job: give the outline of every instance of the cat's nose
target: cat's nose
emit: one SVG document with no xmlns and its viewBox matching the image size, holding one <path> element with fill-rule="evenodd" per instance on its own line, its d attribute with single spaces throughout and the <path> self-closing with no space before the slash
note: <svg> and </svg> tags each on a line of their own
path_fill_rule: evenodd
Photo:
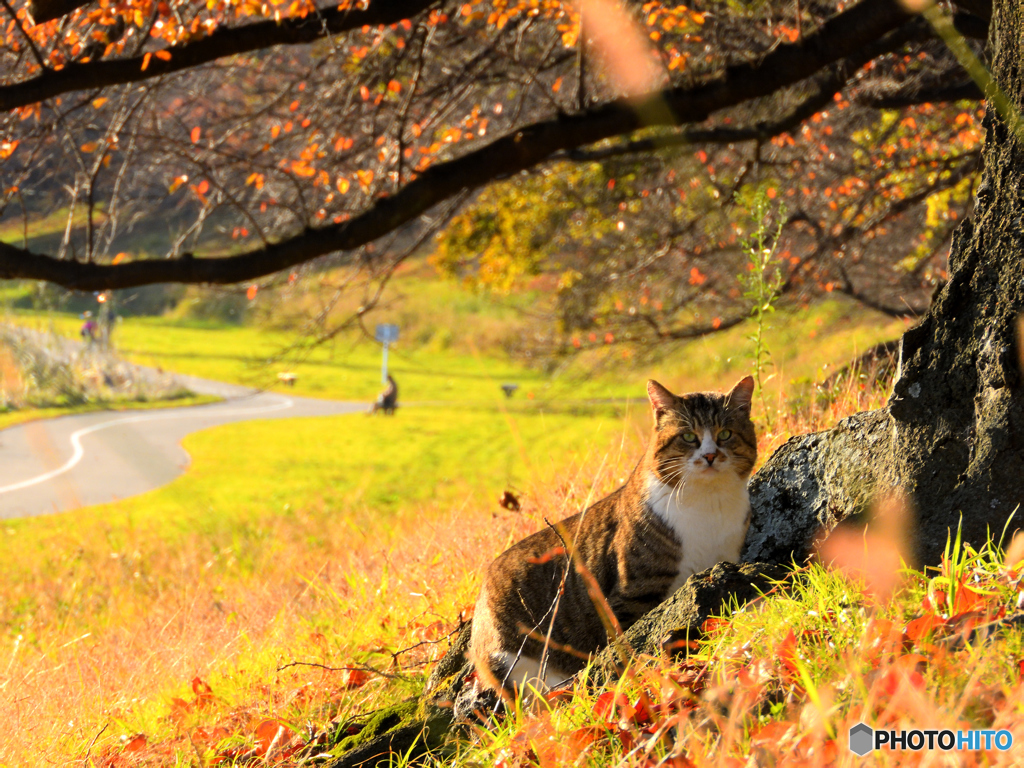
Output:
<svg viewBox="0 0 1024 768">
<path fill-rule="evenodd" d="M 708 466 L 712 466 L 714 462 L 717 457 L 717 453 L 710 453 L 708 454 L 704 454 L 703 457 L 707 462 Z"/>
</svg>

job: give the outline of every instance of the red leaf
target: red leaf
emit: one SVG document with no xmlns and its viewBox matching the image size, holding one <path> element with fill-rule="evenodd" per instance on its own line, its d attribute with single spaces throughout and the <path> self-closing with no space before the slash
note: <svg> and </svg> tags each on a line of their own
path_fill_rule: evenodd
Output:
<svg viewBox="0 0 1024 768">
<path fill-rule="evenodd" d="M 596 741 L 606 735 L 607 731 L 602 726 L 586 726 L 578 729 L 570 733 L 567 740 L 569 748 L 577 754 L 581 753 L 588 747 Z"/>
<path fill-rule="evenodd" d="M 712 634 L 720 630 L 725 629 L 728 625 L 728 620 L 722 618 L 710 617 L 704 621 L 701 627 L 702 634 L 708 635 Z"/>
<path fill-rule="evenodd" d="M 256 751 L 256 755 L 265 755 L 269 750 L 272 744 L 276 741 L 278 745 L 282 745 L 288 742 L 293 734 L 289 728 L 275 720 L 263 720 L 256 727 L 254 733 L 257 742 Z"/>
<path fill-rule="evenodd" d="M 340 683 L 346 689 L 356 688 L 361 686 L 368 682 L 371 678 L 370 673 L 357 669 L 345 669 L 342 673 Z"/>
<path fill-rule="evenodd" d="M 937 628 L 946 626 L 946 621 L 933 613 L 927 613 L 907 623 L 903 630 L 907 637 L 915 644 L 929 635 Z"/>
<path fill-rule="evenodd" d="M 751 745 L 764 744 L 776 745 L 784 739 L 796 732 L 796 724 L 788 721 L 781 721 L 768 723 L 751 736 Z"/>
<path fill-rule="evenodd" d="M 637 724 L 642 725 L 651 721 L 651 703 L 646 693 L 641 693 L 637 699 L 632 705 L 634 711 L 632 720 Z"/>
<path fill-rule="evenodd" d="M 601 694 L 595 702 L 593 709 L 594 714 L 600 717 L 608 716 L 608 719 L 618 719 L 615 714 L 617 708 L 620 712 L 627 708 L 632 715 L 632 708 L 626 695 L 609 691 Z"/>
<path fill-rule="evenodd" d="M 776 654 L 785 670 L 792 676 L 796 676 L 799 674 L 796 659 L 796 637 L 791 629 L 785 638 L 776 648 Z"/>
<path fill-rule="evenodd" d="M 754 660 L 748 665 L 740 670 L 737 676 L 738 683 L 747 688 L 755 688 L 767 684 L 772 678 L 772 665 L 769 660 L 762 658 Z"/>
<path fill-rule="evenodd" d="M 960 584 L 956 592 L 955 603 L 951 612 L 956 614 L 965 613 L 983 607 L 987 597 Z"/>
<path fill-rule="evenodd" d="M 131 754 L 139 752 L 145 749 L 148 743 L 145 734 L 138 734 L 127 742 L 124 746 L 123 752 Z"/>
<path fill-rule="evenodd" d="M 211 688 L 207 683 L 197 676 L 192 679 L 191 686 L 196 697 L 195 706 L 200 707 L 213 702 L 214 696 Z"/>
<path fill-rule="evenodd" d="M 192 711 L 193 705 L 181 698 L 175 697 L 171 699 L 171 706 L 170 719 L 177 721 L 181 721 Z"/>
</svg>

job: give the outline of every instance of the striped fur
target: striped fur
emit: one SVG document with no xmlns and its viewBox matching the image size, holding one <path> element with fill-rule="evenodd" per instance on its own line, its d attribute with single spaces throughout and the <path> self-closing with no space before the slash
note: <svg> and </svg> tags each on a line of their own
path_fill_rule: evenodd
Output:
<svg viewBox="0 0 1024 768">
<path fill-rule="evenodd" d="M 723 560 L 736 560 L 750 520 L 746 485 L 756 459 L 756 437 L 750 414 L 753 380 L 747 376 L 729 394 L 699 393 L 676 396 L 654 381 L 647 383 L 655 424 L 647 450 L 623 486 L 583 511 L 520 541 L 498 557 L 487 569 L 473 619 L 471 654 L 481 680 L 488 687 L 513 688 L 542 681 L 552 685 L 584 667 L 587 657 L 608 643 L 608 633 L 588 589 L 566 552 L 575 551 L 577 560 L 591 574 L 623 630 L 665 599 L 692 574 Z"/>
</svg>

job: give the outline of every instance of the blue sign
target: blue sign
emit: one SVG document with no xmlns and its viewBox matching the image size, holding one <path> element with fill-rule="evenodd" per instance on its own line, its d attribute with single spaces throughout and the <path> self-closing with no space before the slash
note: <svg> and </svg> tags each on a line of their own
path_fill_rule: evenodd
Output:
<svg viewBox="0 0 1024 768">
<path fill-rule="evenodd" d="M 392 343 L 397 341 L 399 337 L 399 326 L 394 324 L 377 324 L 375 331 L 375 338 L 378 342 L 387 343 Z"/>
</svg>

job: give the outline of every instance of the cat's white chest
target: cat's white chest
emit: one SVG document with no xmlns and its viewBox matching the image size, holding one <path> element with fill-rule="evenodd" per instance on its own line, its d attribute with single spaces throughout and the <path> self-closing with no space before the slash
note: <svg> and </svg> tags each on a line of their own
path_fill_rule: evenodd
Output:
<svg viewBox="0 0 1024 768">
<path fill-rule="evenodd" d="M 654 477 L 649 481 L 649 505 L 652 511 L 671 527 L 682 544 L 682 554 L 679 565 L 679 573 L 672 587 L 673 592 L 684 584 L 687 578 L 722 561 L 737 562 L 746 534 L 750 505 L 746 483 L 735 477 L 722 478 L 720 482 L 704 485 L 691 489 L 685 488 L 680 492 Z"/>
</svg>

